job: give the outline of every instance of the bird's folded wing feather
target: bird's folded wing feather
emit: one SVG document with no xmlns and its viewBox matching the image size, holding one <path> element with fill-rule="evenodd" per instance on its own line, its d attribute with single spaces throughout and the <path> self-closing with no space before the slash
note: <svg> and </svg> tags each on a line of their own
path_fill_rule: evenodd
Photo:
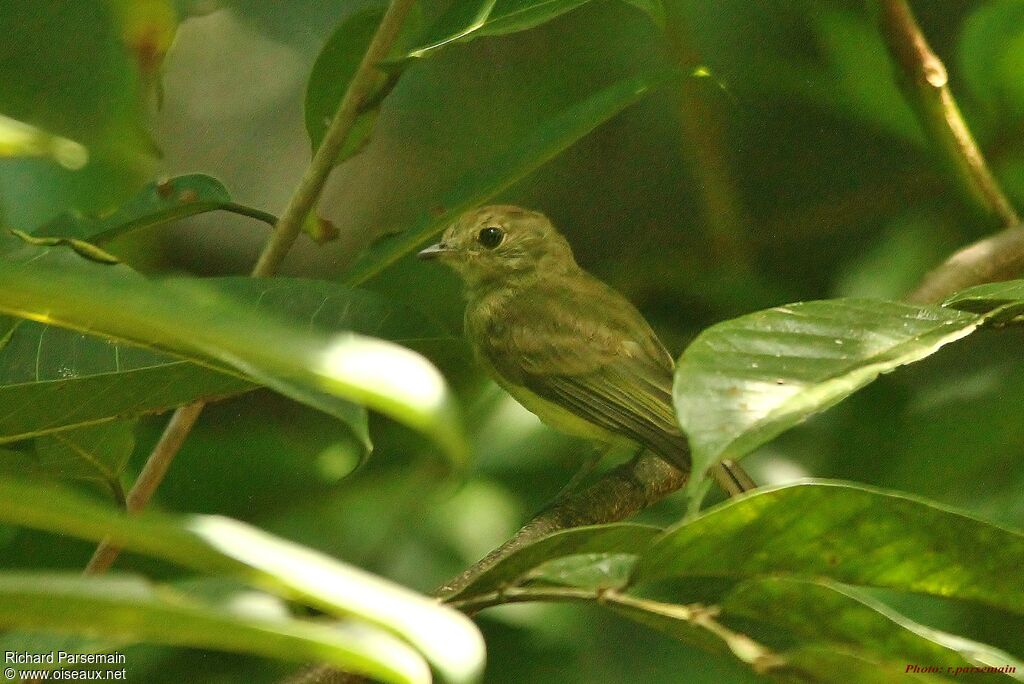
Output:
<svg viewBox="0 0 1024 684">
<path fill-rule="evenodd" d="M 572 288 L 552 286 L 517 297 L 496 314 L 480 342 L 480 351 L 504 378 L 566 408 L 578 416 L 605 429 L 626 436 L 673 460 L 685 457 L 685 440 L 676 423 L 671 401 L 672 361 L 642 316 L 622 296 L 596 280 L 588 279 L 585 288 L 574 282 Z"/>
</svg>

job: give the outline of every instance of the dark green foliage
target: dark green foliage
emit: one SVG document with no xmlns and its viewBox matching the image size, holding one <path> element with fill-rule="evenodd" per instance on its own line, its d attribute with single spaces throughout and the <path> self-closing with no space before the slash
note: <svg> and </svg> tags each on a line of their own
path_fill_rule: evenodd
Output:
<svg viewBox="0 0 1024 684">
<path fill-rule="evenodd" d="M 285 207 L 354 77 L 388 3 L 125 0 L 0 0 L 0 503 L 0 630 L 0 651 L 126 652 L 127 681 L 276 682 L 303 662 L 328 662 L 389 682 L 548 682 L 963 681 L 957 667 L 1024 671 L 1024 428 L 1024 280 L 978 285 L 923 306 L 901 302 L 940 261 L 992 232 L 904 88 L 876 22 L 886 1 L 510 0 L 416 2 L 381 63 L 339 154 L 308 233 L 337 235 L 319 248 L 302 236 L 274 278 L 243 278 Z M 741 500 L 701 503 L 681 492 L 645 510 L 636 521 L 562 530 L 525 544 L 438 602 L 425 596 L 470 566 L 548 504 L 591 448 L 545 428 L 483 377 L 462 340 L 462 298 L 455 278 L 412 257 L 463 211 L 487 202 L 520 204 L 546 212 L 572 243 L 578 262 L 634 301 L 678 359 L 674 405 L 693 452 L 692 496 L 715 461 L 739 458 L 765 488 Z M 1024 202 L 1024 15 L 1017 1 L 912 2 L 912 7 L 997 182 L 1011 202 Z M 119 511 L 176 406 L 209 402 L 144 514 Z M 95 543 L 106 538 L 126 548 L 112 577 L 79 577 Z M 589 481 L 630 457 L 622 448 Z"/>
</svg>

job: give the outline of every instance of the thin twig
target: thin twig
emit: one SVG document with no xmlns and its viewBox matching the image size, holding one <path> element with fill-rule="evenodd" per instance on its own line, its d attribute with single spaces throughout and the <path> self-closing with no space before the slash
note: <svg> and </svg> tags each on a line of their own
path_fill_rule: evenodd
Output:
<svg viewBox="0 0 1024 684">
<path fill-rule="evenodd" d="M 349 135 L 363 102 L 373 94 L 381 75 L 376 65 L 386 57 L 397 36 L 414 0 L 392 0 L 367 50 L 342 99 L 320 146 L 317 150 L 276 225 L 251 273 L 253 277 L 268 277 L 277 270 L 299 234 L 302 226 L 319 198 L 329 174 L 345 141 Z M 199 401 L 176 410 L 127 497 L 127 511 L 134 514 L 146 507 L 164 477 L 171 463 L 198 419 L 206 404 Z M 121 550 L 104 540 L 98 547 L 85 569 L 85 574 L 100 574 L 110 567 Z M 238 207 L 232 206 L 230 210 L 238 212 Z"/>
<path fill-rule="evenodd" d="M 298 235 L 313 205 L 317 200 L 359 113 L 363 102 L 372 96 L 384 75 L 376 65 L 386 58 L 415 0 L 392 0 L 349 86 L 311 163 L 284 212 L 270 240 L 265 247 L 253 271 L 253 276 L 260 277 L 272 274 L 279 266 Z"/>
<path fill-rule="evenodd" d="M 935 145 L 943 160 L 952 170 L 960 187 L 980 212 L 995 225 L 1012 226 L 1019 223 L 1019 217 L 991 172 L 960 111 L 948 85 L 948 75 L 944 64 L 931 49 L 916 20 L 907 0 L 878 0 L 878 23 L 883 38 L 897 68 L 904 91 L 913 106 L 930 142 Z"/>
<path fill-rule="evenodd" d="M 172 461 L 187 437 L 202 411 L 204 403 L 200 401 L 187 405 L 176 410 L 133 485 L 125 501 L 125 509 L 130 514 L 139 512 L 148 504 L 156 489 L 162 481 Z M 105 539 L 98 546 L 83 572 L 88 575 L 104 573 L 111 566 L 121 549 Z"/>
</svg>

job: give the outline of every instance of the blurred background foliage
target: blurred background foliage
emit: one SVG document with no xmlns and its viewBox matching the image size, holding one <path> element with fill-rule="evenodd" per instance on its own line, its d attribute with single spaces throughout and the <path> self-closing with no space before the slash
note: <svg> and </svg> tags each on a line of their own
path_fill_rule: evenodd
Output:
<svg viewBox="0 0 1024 684">
<path fill-rule="evenodd" d="M 334 243 L 299 242 L 286 263 L 285 273 L 336 280 L 370 242 L 413 224 L 458 178 L 514 147 L 530 127 L 622 78 L 673 62 L 681 53 L 695 73 L 681 89 L 662 88 L 598 129 L 499 198 L 545 211 L 571 240 L 580 263 L 635 301 L 675 355 L 709 324 L 782 302 L 842 296 L 900 297 L 948 253 L 994 229 L 972 211 L 933 155 L 895 80 L 887 54 L 863 3 L 813 0 L 680 0 L 689 34 L 673 54 L 651 16 L 629 3 L 599 0 L 529 31 L 449 46 L 429 59 L 413 60 L 385 101 L 366 149 L 335 169 L 319 213 L 340 231 Z M 0 113 L 86 145 L 90 163 L 75 171 L 44 158 L 0 159 L 0 211 L 5 225 L 29 231 L 68 210 L 102 212 L 117 207 L 155 177 L 202 171 L 222 180 L 236 201 L 279 213 L 310 157 L 302 110 L 307 78 L 322 47 L 339 23 L 378 2 L 236 0 L 3 2 L 0 9 Z M 418 309 L 451 333 L 451 340 L 426 350 L 458 390 L 471 429 L 475 462 L 464 483 L 446 481 L 428 442 L 384 418 L 371 417 L 375 456 L 353 474 L 360 455 L 336 420 L 262 390 L 208 407 L 156 497 L 160 509 L 228 514 L 427 592 L 497 545 L 555 494 L 591 448 L 552 432 L 509 400 L 476 370 L 460 337 L 462 298 L 454 275 L 404 258 L 365 286 Z M 1024 526 L 1021 331 L 983 332 L 877 384 L 760 449 L 747 463 L 760 483 L 782 483 L 804 476 L 841 478 L 920 494 L 1011 526 Z M 489 644 L 487 682 L 679 682 L 756 681 L 755 674 L 591 608 L 531 604 L 491 611 L 479 618 Z M 948 68 L 960 106 L 1008 195 L 1021 207 L 1024 195 L 1024 5 L 1014 0 L 961 2 L 915 1 L 921 27 Z M 240 216 L 216 212 L 124 237 L 108 249 L 150 273 L 243 274 L 257 255 L 267 227 Z M 207 681 L 275 681 L 289 666 L 238 656 L 137 645 L 128 651 L 129 680 L 152 682 Z M 1010 616 L 956 612 L 907 596 L 891 598 L 913 617 L 1023 653 L 1022 626 Z M 91 547 L 27 531 L 0 528 L 0 564 L 9 567 L 81 568 Z M 129 472 L 137 472 L 166 419 L 142 419 Z M 664 523 L 679 518 L 683 505 L 677 496 L 644 513 L 642 519 Z M 172 579 L 171 568 L 128 555 L 120 566 Z M 418 10 L 424 26 L 447 10 L 445 0 L 425 0 Z"/>
</svg>

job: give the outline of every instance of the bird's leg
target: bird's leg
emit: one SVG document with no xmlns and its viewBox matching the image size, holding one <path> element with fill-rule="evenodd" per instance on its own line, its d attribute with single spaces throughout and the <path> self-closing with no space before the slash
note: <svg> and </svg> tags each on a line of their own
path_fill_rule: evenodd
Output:
<svg viewBox="0 0 1024 684">
<path fill-rule="evenodd" d="M 721 488 L 732 498 L 757 488 L 757 484 L 745 470 L 737 462 L 727 459 L 716 465 L 712 470 L 713 477 Z"/>
</svg>

